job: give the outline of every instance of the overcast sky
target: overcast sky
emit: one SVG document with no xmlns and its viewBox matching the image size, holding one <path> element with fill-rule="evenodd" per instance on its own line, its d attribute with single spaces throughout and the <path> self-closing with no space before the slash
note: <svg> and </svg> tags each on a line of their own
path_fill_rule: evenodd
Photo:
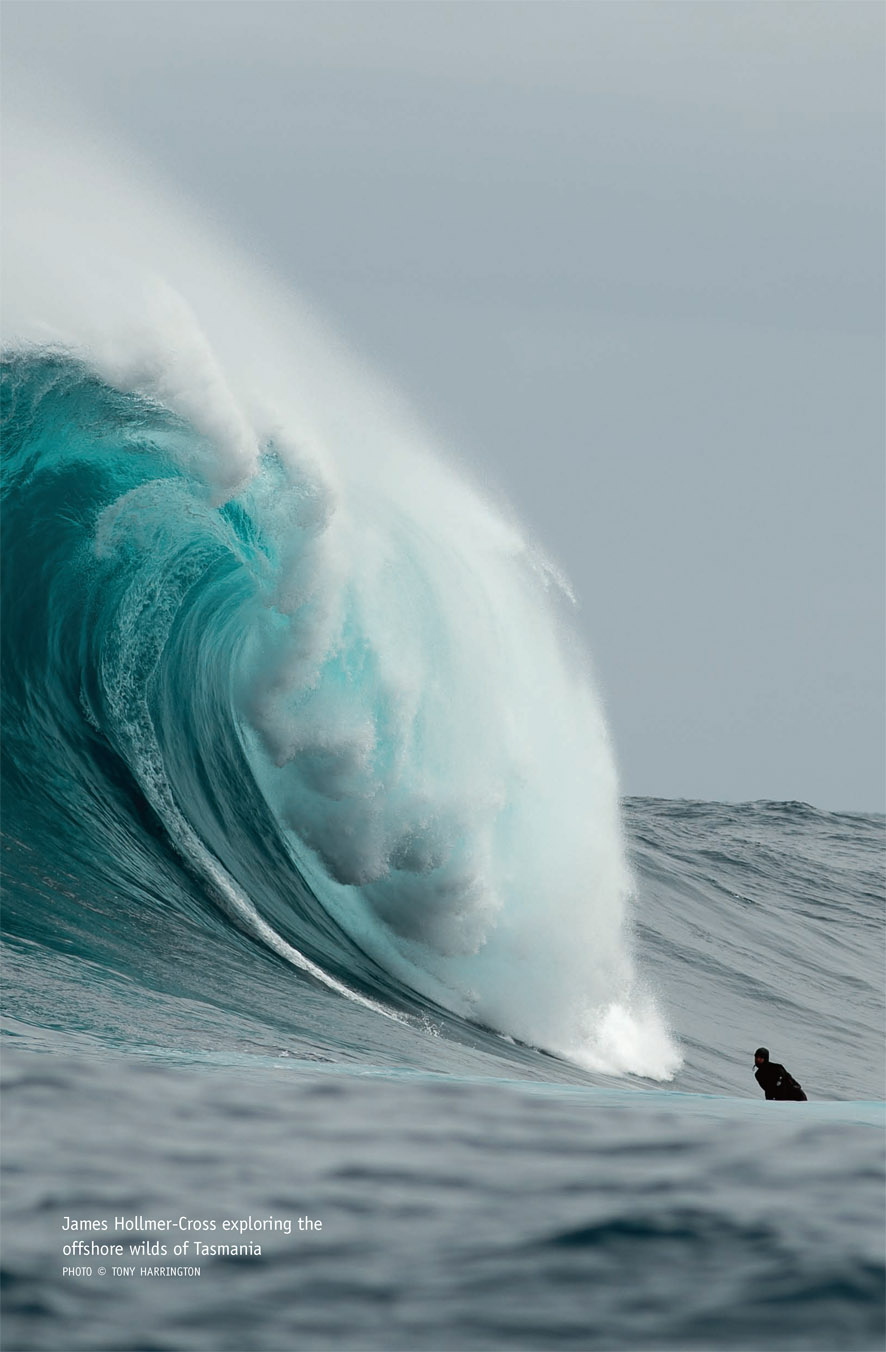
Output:
<svg viewBox="0 0 886 1352">
<path fill-rule="evenodd" d="M 825 808 L 882 810 L 884 795 L 884 342 L 883 303 L 884 9 L 877 3 L 669 3 L 214 3 L 39 3 L 5 0 L 4 65 L 49 92 L 65 88 L 206 208 L 229 236 L 312 300 L 359 352 L 404 392 L 431 428 L 511 504 L 570 578 L 609 714 L 625 793 L 713 799 L 800 798 Z"/>
</svg>

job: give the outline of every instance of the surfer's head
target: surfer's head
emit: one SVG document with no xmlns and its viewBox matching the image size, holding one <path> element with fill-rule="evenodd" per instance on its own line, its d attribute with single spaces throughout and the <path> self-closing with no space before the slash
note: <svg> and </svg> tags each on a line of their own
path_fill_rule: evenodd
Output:
<svg viewBox="0 0 886 1352">
<path fill-rule="evenodd" d="M 763 1047 L 756 1048 L 754 1055 L 755 1063 L 765 1063 L 769 1061 L 769 1050 Z"/>
</svg>

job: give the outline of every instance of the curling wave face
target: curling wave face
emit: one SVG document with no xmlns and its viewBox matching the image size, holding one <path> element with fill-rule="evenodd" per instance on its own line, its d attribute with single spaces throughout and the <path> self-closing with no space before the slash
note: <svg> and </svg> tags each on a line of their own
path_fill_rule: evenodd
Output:
<svg viewBox="0 0 886 1352">
<path fill-rule="evenodd" d="M 210 910 L 338 992 L 388 1010 L 435 1006 L 594 1068 L 664 1076 L 676 1057 L 653 1008 L 636 995 L 624 915 L 630 884 L 623 853 L 612 760 L 598 700 L 552 605 L 552 577 L 520 535 L 443 465 L 424 455 L 363 469 L 355 483 L 334 479 L 280 438 L 262 443 L 246 481 L 221 503 L 208 434 L 155 398 L 114 388 L 70 353 L 22 350 L 4 362 L 6 571 L 4 583 L 7 756 L 17 829 L 37 851 L 62 831 L 74 855 L 164 903 L 157 840 L 183 859 L 201 886 L 189 890 L 186 910 Z"/>
</svg>

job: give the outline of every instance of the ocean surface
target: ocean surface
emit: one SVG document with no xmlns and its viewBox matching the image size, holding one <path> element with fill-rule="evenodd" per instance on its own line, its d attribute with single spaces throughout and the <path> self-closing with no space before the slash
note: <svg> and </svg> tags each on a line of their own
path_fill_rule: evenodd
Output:
<svg viewBox="0 0 886 1352">
<path fill-rule="evenodd" d="M 267 444 L 242 487 L 220 494 L 203 473 L 207 439 L 161 399 L 113 386 L 86 361 L 52 348 L 14 350 L 4 362 L 3 783 L 4 851 L 3 1348 L 17 1349 L 413 1349 L 882 1348 L 884 1333 L 883 817 L 821 812 L 806 804 L 619 800 L 599 704 L 555 612 L 547 575 L 495 522 L 465 545 L 459 518 L 432 531 L 439 491 L 409 520 L 404 504 L 365 499 L 368 524 L 348 518 L 338 539 L 325 489 Z M 752 1050 L 762 1042 L 803 1082 L 809 1103 L 766 1103 L 753 1081 Z M 513 670 L 527 628 L 529 670 Z"/>
<path fill-rule="evenodd" d="M 6 156 L 2 482 L 3 1134 L 3 1352 L 314 1352 L 469 1352 L 473 1349 L 882 1349 L 884 1341 L 884 818 L 791 804 L 623 800 L 602 705 L 575 625 L 569 584 L 517 521 L 434 445 L 400 401 L 268 279 L 116 158 L 54 130 L 15 133 Z M 753 1050 L 762 1042 L 805 1087 L 808 1103 L 766 1103 L 753 1079 Z"/>
</svg>

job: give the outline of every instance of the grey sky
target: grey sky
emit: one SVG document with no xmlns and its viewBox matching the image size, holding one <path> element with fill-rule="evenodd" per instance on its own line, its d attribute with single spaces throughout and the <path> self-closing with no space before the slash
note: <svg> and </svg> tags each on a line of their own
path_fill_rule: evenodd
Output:
<svg viewBox="0 0 886 1352">
<path fill-rule="evenodd" d="M 229 235 L 320 305 L 354 346 L 401 388 L 441 438 L 507 499 L 570 577 L 607 705 L 626 792 L 707 798 L 801 798 L 827 808 L 882 808 L 884 744 L 883 355 L 883 7 L 874 3 L 255 3 L 6 3 L 4 17 L 5 65 L 52 89 L 66 87 L 204 205 Z"/>
</svg>

